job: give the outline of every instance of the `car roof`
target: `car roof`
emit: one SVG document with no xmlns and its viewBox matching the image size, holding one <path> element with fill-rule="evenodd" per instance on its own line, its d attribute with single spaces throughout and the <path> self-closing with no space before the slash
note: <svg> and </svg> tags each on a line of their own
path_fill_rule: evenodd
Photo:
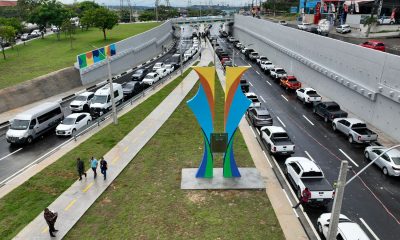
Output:
<svg viewBox="0 0 400 240">
<path fill-rule="evenodd" d="M 275 70 L 285 70 L 283 68 L 277 67 L 275 68 L 273 69 Z"/>
<path fill-rule="evenodd" d="M 84 113 L 73 113 L 69 115 L 65 118 L 76 118 L 81 115 L 83 114 L 87 115 Z"/>
<path fill-rule="evenodd" d="M 294 76 L 292 75 L 288 75 L 290 76 L 284 77 L 289 80 L 290 79 L 296 79 L 296 80 L 298 79 Z"/>
<path fill-rule="evenodd" d="M 330 102 L 320 102 L 328 106 L 337 105 L 339 106 L 339 104 L 337 104 L 337 103 L 333 101 L 328 101 Z"/>
<path fill-rule="evenodd" d="M 375 43 L 380 43 L 385 44 L 381 41 L 377 40 L 369 40 L 366 42 Z"/>
<path fill-rule="evenodd" d="M 339 119 L 343 119 L 347 121 L 352 124 L 361 123 L 366 123 L 361 120 L 356 118 L 341 118 Z"/>
<path fill-rule="evenodd" d="M 271 133 L 286 132 L 282 127 L 278 126 L 266 126 L 262 128 L 264 129 L 268 129 Z"/>
<path fill-rule="evenodd" d="M 338 228 L 345 238 L 346 239 L 350 240 L 354 239 L 361 240 L 369 240 L 369 238 L 366 234 L 358 224 L 354 222 L 342 222 L 338 224 Z"/>
<path fill-rule="evenodd" d="M 313 161 L 307 158 L 303 157 L 291 157 L 286 160 L 289 160 L 293 162 L 298 162 L 305 172 L 313 171 L 316 172 L 322 172 L 321 168 Z"/>
<path fill-rule="evenodd" d="M 302 88 L 306 91 L 317 91 L 315 89 L 308 87 L 304 88 Z"/>
<path fill-rule="evenodd" d="M 81 93 L 77 96 L 88 96 L 94 93 L 92 92 L 84 92 L 82 93 Z"/>
<path fill-rule="evenodd" d="M 146 75 L 149 75 L 154 76 L 156 73 L 157 72 L 151 72 Z"/>
<path fill-rule="evenodd" d="M 258 115 L 269 115 L 269 111 L 267 109 L 263 108 L 254 108 Z"/>
</svg>

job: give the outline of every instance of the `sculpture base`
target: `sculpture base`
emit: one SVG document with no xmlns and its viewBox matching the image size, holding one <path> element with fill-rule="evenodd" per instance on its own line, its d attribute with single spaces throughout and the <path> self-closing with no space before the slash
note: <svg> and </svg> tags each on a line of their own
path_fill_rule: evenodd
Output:
<svg viewBox="0 0 400 240">
<path fill-rule="evenodd" d="M 242 177 L 236 178 L 223 178 L 223 168 L 214 168 L 214 178 L 196 178 L 197 168 L 182 168 L 181 189 L 185 190 L 189 190 L 226 189 L 264 189 L 266 185 L 262 177 L 256 168 L 239 168 L 240 173 Z"/>
</svg>

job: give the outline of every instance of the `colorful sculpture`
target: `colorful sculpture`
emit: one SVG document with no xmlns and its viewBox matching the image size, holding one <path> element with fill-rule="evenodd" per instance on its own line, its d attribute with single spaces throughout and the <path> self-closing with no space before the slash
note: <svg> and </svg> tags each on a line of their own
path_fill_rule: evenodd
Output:
<svg viewBox="0 0 400 240">
<path fill-rule="evenodd" d="M 202 130 L 204 142 L 204 151 L 203 158 L 196 174 L 197 178 L 213 178 L 213 155 L 211 149 L 211 134 L 215 128 L 213 128 L 215 113 L 215 67 L 193 67 L 199 76 L 200 80 L 200 86 L 197 93 L 187 104 L 194 114 Z M 225 96 L 224 119 L 224 129 L 228 136 L 228 143 L 224 154 L 223 167 L 223 176 L 228 178 L 241 176 L 234 157 L 233 146 L 233 139 L 238 125 L 245 112 L 251 103 L 242 92 L 239 86 L 241 77 L 248 67 L 226 67 L 226 87 Z"/>
</svg>

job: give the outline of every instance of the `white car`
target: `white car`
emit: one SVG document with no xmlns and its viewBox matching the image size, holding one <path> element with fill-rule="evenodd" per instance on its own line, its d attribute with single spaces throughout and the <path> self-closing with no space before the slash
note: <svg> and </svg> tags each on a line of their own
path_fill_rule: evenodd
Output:
<svg viewBox="0 0 400 240">
<path fill-rule="evenodd" d="M 253 92 L 249 92 L 245 93 L 245 95 L 248 99 L 252 101 L 251 105 L 248 107 L 251 108 L 261 107 L 261 103 L 258 98 L 256 94 Z"/>
<path fill-rule="evenodd" d="M 280 79 L 284 77 L 287 77 L 287 75 L 286 71 L 282 68 L 273 68 L 275 69 L 271 69 L 270 72 L 271 77 L 275 79 Z"/>
<path fill-rule="evenodd" d="M 289 155 L 295 152 L 295 146 L 288 135 L 286 131 L 282 127 L 276 126 L 266 126 L 261 128 L 261 139 L 264 144 L 269 152 L 270 153 L 274 155 L 278 154 L 285 155 Z"/>
<path fill-rule="evenodd" d="M 281 20 L 278 22 L 280 25 L 287 26 L 287 22 L 283 20 Z"/>
<path fill-rule="evenodd" d="M 92 119 L 89 113 L 74 113 L 64 118 L 64 119 L 56 128 L 56 135 L 59 136 L 73 136 L 75 135 L 77 131 L 79 131 L 88 125 L 89 125 Z"/>
<path fill-rule="evenodd" d="M 83 92 L 75 97 L 75 98 L 70 104 L 70 108 L 72 112 L 77 112 L 82 111 L 89 112 L 90 110 L 91 99 L 94 97 L 94 93 L 92 92 Z"/>
<path fill-rule="evenodd" d="M 351 29 L 349 25 L 347 24 L 343 24 L 345 25 L 341 25 L 337 27 L 336 28 L 336 32 L 344 34 L 347 33 L 351 32 Z"/>
<path fill-rule="evenodd" d="M 301 89 L 297 89 L 296 92 L 297 98 L 305 104 L 308 103 L 319 102 L 322 100 L 321 96 L 317 94 L 316 90 L 315 90 L 312 88 L 299 88 Z"/>
<path fill-rule="evenodd" d="M 388 151 L 374 162 L 379 168 L 381 168 L 384 175 L 396 176 L 400 176 L 400 151 L 396 149 L 391 149 L 393 150 Z M 366 159 L 369 160 L 373 160 L 378 156 L 388 149 L 380 146 L 369 146 L 365 148 L 364 154 Z"/>
<path fill-rule="evenodd" d="M 249 49 L 245 47 L 245 49 L 244 47 L 241 51 L 241 53 L 245 54 L 243 53 L 247 52 L 245 51 Z"/>
<path fill-rule="evenodd" d="M 170 64 L 166 64 L 165 67 L 165 68 L 168 72 L 168 74 L 170 74 L 175 70 L 174 65 Z"/>
<path fill-rule="evenodd" d="M 378 23 L 381 24 L 395 24 L 395 19 L 388 17 L 383 17 L 382 15 L 382 17 L 378 19 Z"/>
<path fill-rule="evenodd" d="M 264 61 L 268 61 L 268 58 L 265 56 L 259 56 L 256 60 L 257 64 L 260 65 L 261 65 L 261 62 Z"/>
<path fill-rule="evenodd" d="M 155 63 L 155 64 L 152 69 L 154 71 L 155 71 L 160 68 L 163 68 L 164 67 L 164 63 L 160 62 L 159 62 Z"/>
<path fill-rule="evenodd" d="M 335 239 L 352 240 L 369 240 L 369 237 L 367 235 L 358 224 L 350 220 L 349 218 L 342 214 L 340 214 L 338 227 L 337 234 Z M 320 215 L 320 216 L 317 220 L 318 231 L 326 238 L 328 237 L 328 232 L 330 219 L 331 217 L 331 213 L 325 213 Z"/>
<path fill-rule="evenodd" d="M 156 72 L 150 72 L 152 73 L 148 73 L 142 81 L 145 84 L 151 85 L 158 81 L 160 78 L 159 74 Z"/>
<path fill-rule="evenodd" d="M 270 72 L 270 70 L 275 68 L 275 67 L 274 63 L 273 65 L 271 61 L 261 61 L 260 64 L 261 69 L 265 72 L 268 73 Z"/>
<path fill-rule="evenodd" d="M 193 55 L 189 52 L 185 52 L 184 57 L 184 62 L 188 61 L 192 56 Z"/>
<path fill-rule="evenodd" d="M 165 69 L 167 68 L 162 67 L 164 68 L 160 68 L 156 70 L 156 73 L 158 73 L 159 77 L 162 78 L 168 75 L 169 72 Z"/>
<path fill-rule="evenodd" d="M 42 34 L 40 30 L 33 30 L 31 34 L 33 36 L 38 37 L 42 35 L 40 34 Z"/>
<path fill-rule="evenodd" d="M 312 24 L 310 23 L 302 23 L 297 25 L 298 27 L 298 29 L 302 30 L 306 30 L 305 31 L 309 28 L 310 28 Z"/>
</svg>

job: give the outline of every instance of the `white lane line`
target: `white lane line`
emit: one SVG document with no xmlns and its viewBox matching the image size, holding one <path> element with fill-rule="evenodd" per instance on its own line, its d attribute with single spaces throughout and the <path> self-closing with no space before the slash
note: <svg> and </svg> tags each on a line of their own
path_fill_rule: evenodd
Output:
<svg viewBox="0 0 400 240">
<path fill-rule="evenodd" d="M 265 82 L 271 86 L 273 85 L 268 81 Z"/>
<path fill-rule="evenodd" d="M 256 128 L 256 130 L 258 134 L 259 135 L 260 135 L 260 131 Z"/>
<path fill-rule="evenodd" d="M 249 83 L 253 88 L 253 85 L 250 81 Z"/>
<path fill-rule="evenodd" d="M 357 167 L 359 167 L 359 165 L 346 154 L 343 150 L 339 148 L 339 151 L 350 161 Z"/>
<path fill-rule="evenodd" d="M 255 71 L 259 76 L 260 74 L 256 69 Z"/>
<path fill-rule="evenodd" d="M 265 104 L 266 102 L 262 96 L 260 96 L 261 99 Z"/>
<path fill-rule="evenodd" d="M 289 203 L 292 207 L 293 205 L 288 196 L 285 190 L 283 189 L 282 189 L 286 197 L 289 202 Z M 299 218 L 298 213 L 297 215 L 296 209 L 292 208 L 292 209 L 295 214 L 297 218 Z"/>
<path fill-rule="evenodd" d="M 288 102 L 289 101 L 285 96 L 281 95 L 282 99 L 283 98 Z"/>
<path fill-rule="evenodd" d="M 15 151 L 1 158 L 0 161 L 1 161 L 14 154 L 18 152 L 24 148 L 20 148 Z"/>
<path fill-rule="evenodd" d="M 268 157 L 265 152 L 264 150 L 263 153 L 265 157 L 266 158 L 268 163 L 269 163 L 270 167 L 273 168 L 273 167 Z"/>
<path fill-rule="evenodd" d="M 256 135 L 252 127 L 249 125 L 249 127 L 251 130 L 255 138 L 256 138 Z"/>
<path fill-rule="evenodd" d="M 278 122 L 279 121 L 280 122 L 282 126 L 286 128 L 286 126 L 277 115 Z"/>
<path fill-rule="evenodd" d="M 379 238 L 373 231 L 365 221 L 361 218 L 359 218 L 362 223 L 367 229 L 370 233 L 376 240 L 380 240 Z"/>
<path fill-rule="evenodd" d="M 311 159 L 314 163 L 315 161 L 307 151 L 304 151 L 305 153 L 310 159 L 310 161 Z"/>
<path fill-rule="evenodd" d="M 314 123 L 310 120 L 304 115 L 303 114 L 303 118 L 305 118 L 313 127 L 314 125 Z"/>
</svg>

